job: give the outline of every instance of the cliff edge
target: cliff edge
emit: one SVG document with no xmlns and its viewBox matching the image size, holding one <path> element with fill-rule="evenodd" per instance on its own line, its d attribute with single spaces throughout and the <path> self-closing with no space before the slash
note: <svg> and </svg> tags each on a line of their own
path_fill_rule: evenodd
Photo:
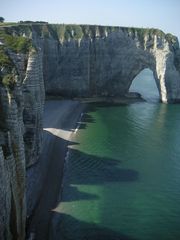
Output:
<svg viewBox="0 0 180 240">
<path fill-rule="evenodd" d="M 133 80 L 143 69 L 148 68 L 152 71 L 158 88 L 161 101 L 165 103 L 179 101 L 180 97 L 180 52 L 178 40 L 174 35 L 164 33 L 160 30 L 156 29 L 131 28 L 119 27 L 95 26 L 81 25 L 45 25 L 43 26 L 38 26 L 38 36 L 43 39 L 44 57 L 44 76 L 46 93 L 52 95 L 58 95 L 72 97 L 112 97 L 125 96 L 128 92 L 131 84 Z"/>
</svg>

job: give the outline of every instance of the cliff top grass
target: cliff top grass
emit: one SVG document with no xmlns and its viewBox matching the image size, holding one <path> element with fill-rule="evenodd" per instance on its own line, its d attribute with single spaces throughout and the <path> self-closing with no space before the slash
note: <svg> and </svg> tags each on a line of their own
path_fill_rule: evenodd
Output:
<svg viewBox="0 0 180 240">
<path fill-rule="evenodd" d="M 166 39 L 170 43 L 177 42 L 177 37 L 170 34 L 166 34 L 162 31 L 158 29 L 152 28 L 144 28 L 126 27 L 112 26 L 90 25 L 67 24 L 48 24 L 47 22 L 39 21 L 33 22 L 35 21 L 21 21 L 17 23 L 5 23 L 5 22 L 0 24 L 0 28 L 3 27 L 8 29 L 10 28 L 12 32 L 16 33 L 17 35 L 21 36 L 25 33 L 25 36 L 31 37 L 32 31 L 33 29 L 37 34 L 37 35 L 43 38 L 54 38 L 62 41 L 72 39 L 76 39 L 76 40 L 89 37 L 94 38 L 99 37 L 103 37 L 112 32 L 117 32 L 121 30 L 129 35 L 133 37 L 137 36 L 141 41 L 147 35 L 150 39 L 154 35 L 158 36 L 157 37 Z M 22 40 L 19 39 L 21 43 Z"/>
<path fill-rule="evenodd" d="M 143 39 L 146 36 L 150 38 L 151 38 L 155 35 L 160 38 L 164 38 L 165 39 L 170 43 L 176 42 L 177 41 L 177 37 L 169 33 L 165 34 L 162 30 L 153 28 L 142 28 L 128 27 L 110 26 L 88 25 L 65 24 L 46 24 L 46 26 L 36 25 L 37 28 L 39 28 L 39 33 L 40 31 L 43 36 L 43 32 L 45 28 L 46 29 L 46 37 L 48 37 L 48 33 L 47 32 L 49 32 L 49 36 L 52 35 L 56 36 L 57 38 L 62 40 L 75 39 L 80 39 L 84 37 L 89 37 L 94 38 L 99 37 L 103 37 L 110 33 L 114 32 L 118 32 L 121 30 L 126 33 L 132 36 L 133 37 L 136 35 L 139 39 Z"/>
<path fill-rule="evenodd" d="M 121 30 L 132 36 L 136 35 L 140 38 L 144 38 L 144 36 L 148 36 L 151 37 L 154 35 L 158 36 L 156 37 L 164 38 L 169 41 L 174 40 L 177 38 L 171 34 L 166 34 L 162 31 L 158 29 L 152 28 L 140 28 L 128 27 L 110 26 L 88 25 L 65 24 L 49 24 L 45 23 L 47 24 L 32 24 L 33 29 L 39 34 L 39 36 L 48 38 L 49 37 L 55 37 L 59 39 L 59 40 L 78 39 L 82 39 L 83 37 L 87 38 L 88 37 L 94 38 L 99 37 L 103 37 L 110 33 L 114 32 L 118 32 Z"/>
<path fill-rule="evenodd" d="M 1 45 L 3 45 L 9 49 L 16 53 L 25 53 L 29 52 L 29 51 L 32 47 L 32 41 L 31 39 L 24 36 L 23 35 L 21 31 L 16 31 L 14 30 L 14 26 L 16 27 L 16 25 L 11 25 L 10 27 L 8 24 L 8 27 L 0 26 L 0 39 Z"/>
</svg>

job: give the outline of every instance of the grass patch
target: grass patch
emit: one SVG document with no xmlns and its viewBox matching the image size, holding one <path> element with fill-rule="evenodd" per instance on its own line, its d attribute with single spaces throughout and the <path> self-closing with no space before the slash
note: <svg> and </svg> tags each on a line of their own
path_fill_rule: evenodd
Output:
<svg viewBox="0 0 180 240">
<path fill-rule="evenodd" d="M 16 53 L 25 53 L 29 52 L 29 51 L 32 47 L 32 40 L 28 38 L 22 36 L 18 36 L 8 33 L 8 29 L 0 29 L 0 39 L 4 44 L 6 47 L 10 49 Z"/>
<path fill-rule="evenodd" d="M 4 47 L 2 46 L 0 46 L 0 67 L 7 67 L 12 66 L 12 61 L 11 60 L 7 54 Z"/>
<path fill-rule="evenodd" d="M 49 25 L 49 31 L 51 31 L 51 28 L 54 32 L 54 36 L 55 34 L 59 40 L 67 40 L 72 38 L 76 40 L 79 39 L 81 39 L 83 36 L 84 35 L 82 29 L 80 25 L 76 25 L 74 24 L 70 25 L 69 23 L 69 25 L 61 24 L 53 24 Z"/>
</svg>

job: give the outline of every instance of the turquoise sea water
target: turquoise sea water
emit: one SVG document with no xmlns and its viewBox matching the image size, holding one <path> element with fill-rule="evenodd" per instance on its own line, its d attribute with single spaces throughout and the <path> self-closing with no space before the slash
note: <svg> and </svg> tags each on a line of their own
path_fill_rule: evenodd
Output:
<svg viewBox="0 0 180 240">
<path fill-rule="evenodd" d="M 59 226 L 62 240 L 71 240 L 98 239 L 110 240 L 119 239 L 154 240 L 158 239 L 167 240 L 176 240 L 180 239 L 180 141 L 180 105 L 169 105 L 161 104 L 155 101 L 158 97 L 157 93 L 153 90 L 154 86 L 148 88 L 149 96 L 145 87 L 141 85 L 142 93 L 147 96 L 148 102 L 117 106 L 99 105 L 94 105 L 90 106 L 88 111 L 83 115 L 79 129 L 74 138 L 75 143 L 70 146 L 69 156 L 66 163 L 62 201 L 57 210 L 61 215 L 61 222 Z M 145 72 L 143 77 L 149 79 L 149 73 Z"/>
</svg>

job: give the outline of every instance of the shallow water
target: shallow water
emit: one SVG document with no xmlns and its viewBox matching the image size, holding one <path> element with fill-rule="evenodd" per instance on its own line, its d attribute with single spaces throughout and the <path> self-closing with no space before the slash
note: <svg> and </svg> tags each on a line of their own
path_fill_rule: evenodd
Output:
<svg viewBox="0 0 180 240">
<path fill-rule="evenodd" d="M 153 101 L 118 106 L 98 105 L 94 105 L 89 108 L 88 112 L 83 115 L 79 130 L 76 134 L 74 140 L 77 144 L 70 145 L 69 157 L 66 163 L 62 201 L 56 210 L 61 214 L 61 222 L 59 226 L 62 240 L 101 239 L 105 240 L 122 239 L 153 240 L 159 239 L 168 240 L 176 240 L 180 239 L 180 149 L 179 145 L 180 135 L 180 105 L 167 105 L 158 103 Z M 151 99 L 156 99 L 157 95 L 152 98 L 152 95 L 147 97 Z"/>
</svg>

